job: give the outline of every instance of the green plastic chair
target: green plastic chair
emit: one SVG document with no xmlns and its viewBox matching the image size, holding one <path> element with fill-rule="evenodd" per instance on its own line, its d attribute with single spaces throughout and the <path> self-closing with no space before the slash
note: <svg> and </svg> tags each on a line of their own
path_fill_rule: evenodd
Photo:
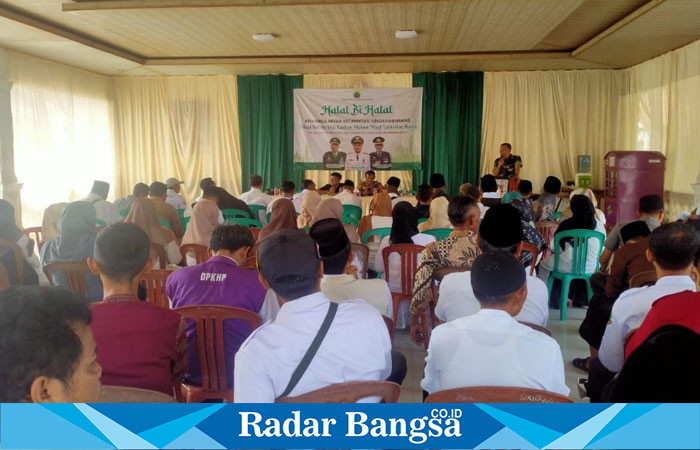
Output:
<svg viewBox="0 0 700 450">
<path fill-rule="evenodd" d="M 184 232 L 186 229 L 187 225 L 189 221 L 188 217 L 186 221 L 184 215 L 185 209 L 177 209 L 178 216 L 181 224 L 182 231 Z"/>
<path fill-rule="evenodd" d="M 159 224 L 163 227 L 168 228 L 166 229 L 172 230 L 172 227 L 168 220 L 162 219 L 159 219 Z"/>
<path fill-rule="evenodd" d="M 129 209 L 122 209 L 124 210 L 120 210 L 119 213 L 121 217 L 126 217 L 128 215 L 129 211 Z"/>
<path fill-rule="evenodd" d="M 268 223 L 270 222 L 272 213 L 270 212 L 266 214 L 267 221 Z"/>
<path fill-rule="evenodd" d="M 429 219 L 427 218 L 419 218 L 417 223 L 420 225 L 421 224 L 427 221 Z"/>
<path fill-rule="evenodd" d="M 238 209 L 222 209 L 221 211 L 224 218 L 225 222 L 232 222 L 236 218 L 247 218 L 252 219 L 250 215 L 245 211 Z"/>
<path fill-rule="evenodd" d="M 454 229 L 448 228 L 434 228 L 436 229 L 431 229 L 423 231 L 422 233 L 427 234 L 434 236 L 436 240 L 440 241 L 444 240 L 449 237 L 449 236 L 453 230 Z"/>
<path fill-rule="evenodd" d="M 99 227 L 103 227 L 107 226 L 107 223 L 104 221 L 98 218 L 97 220 L 96 218 L 96 226 Z"/>
<path fill-rule="evenodd" d="M 253 227 L 257 228 L 262 229 L 263 227 L 262 223 L 259 220 L 255 219 L 246 218 L 242 218 L 236 217 L 238 218 L 234 218 L 229 222 L 249 227 Z"/>
<path fill-rule="evenodd" d="M 559 221 L 561 219 L 562 213 L 563 212 L 554 212 L 553 215 L 553 217 L 555 221 Z"/>
<path fill-rule="evenodd" d="M 366 231 L 362 236 L 361 239 L 363 245 L 367 245 L 370 238 L 374 236 L 378 236 L 380 242 L 385 236 L 389 236 L 391 233 L 391 227 L 384 227 L 382 228 L 378 228 Z"/>
<path fill-rule="evenodd" d="M 183 217 L 181 221 L 182 223 L 182 228 L 184 232 L 187 228 L 188 224 L 191 219 L 191 216 L 187 216 L 189 217 Z"/>
<path fill-rule="evenodd" d="M 603 248 L 605 237 L 602 233 L 591 230 L 573 230 L 559 233 L 554 236 L 554 266 L 548 282 L 548 288 L 550 303 L 551 306 L 553 284 L 555 279 L 561 279 L 560 320 L 565 321 L 567 317 L 567 309 L 568 295 L 571 281 L 577 279 L 581 279 L 585 280 L 587 288 L 588 297 L 589 301 L 593 294 L 590 282 L 590 277 L 599 269 L 599 261 Z M 561 250 L 560 241 L 566 238 L 573 238 L 572 261 L 571 272 L 560 272 L 558 269 Z M 595 259 L 596 263 L 595 269 L 591 272 L 586 272 L 586 265 L 588 253 L 589 239 L 597 239 L 600 245 Z"/>
<path fill-rule="evenodd" d="M 343 215 L 342 222 L 347 224 L 351 224 L 357 227 L 359 223 L 362 216 L 362 208 L 354 205 L 343 205 Z"/>
<path fill-rule="evenodd" d="M 263 205 L 249 205 L 249 208 L 253 214 L 253 218 L 260 221 L 262 216 L 261 216 L 260 212 L 262 211 L 263 217 L 265 214 L 265 210 L 266 212 L 267 207 Z"/>
</svg>

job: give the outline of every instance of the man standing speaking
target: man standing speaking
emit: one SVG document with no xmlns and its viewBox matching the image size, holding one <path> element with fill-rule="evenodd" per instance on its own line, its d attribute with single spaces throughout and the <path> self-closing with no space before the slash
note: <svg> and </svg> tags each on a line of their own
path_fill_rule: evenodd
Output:
<svg viewBox="0 0 700 450">
<path fill-rule="evenodd" d="M 512 147 L 510 143 L 503 143 L 500 147 L 500 158 L 497 158 L 494 163 L 494 168 L 492 173 L 495 177 L 503 179 L 509 179 L 513 177 L 519 178 L 519 173 L 522 166 L 522 161 L 520 156 L 514 155 L 511 153 Z"/>
</svg>

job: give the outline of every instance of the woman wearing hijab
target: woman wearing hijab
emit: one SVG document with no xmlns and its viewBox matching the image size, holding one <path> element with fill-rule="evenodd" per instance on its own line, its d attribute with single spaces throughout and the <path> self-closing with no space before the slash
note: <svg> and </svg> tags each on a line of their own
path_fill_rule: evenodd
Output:
<svg viewBox="0 0 700 450">
<path fill-rule="evenodd" d="M 393 222 L 392 215 L 392 202 L 388 194 L 382 192 L 374 195 L 370 203 L 370 208 L 369 215 L 362 217 L 359 223 L 357 232 L 360 237 L 367 231 L 379 228 L 390 228 Z M 374 264 L 379 244 L 377 238 L 372 238 L 367 245 L 369 249 L 369 261 L 368 265 L 370 270 L 375 270 Z"/>
<path fill-rule="evenodd" d="M 145 232 L 149 237 L 150 243 L 158 245 L 164 249 L 168 264 L 179 264 L 182 259 L 176 240 L 174 233 L 166 228 L 160 225 L 156 209 L 152 200 L 147 198 L 136 198 L 132 203 L 128 214 L 124 220 L 124 222 L 135 224 Z M 160 262 L 156 256 L 153 268 L 160 268 Z"/>
<path fill-rule="evenodd" d="M 59 236 L 44 243 L 41 250 L 41 263 L 42 269 L 53 262 L 83 262 L 93 255 L 94 243 L 97 235 L 96 226 L 96 210 L 89 202 L 77 201 L 67 205 L 63 211 L 57 227 Z M 101 282 L 98 276 L 86 271 L 87 298 L 92 302 L 103 301 L 103 291 Z M 56 273 L 53 282 L 58 286 L 68 286 L 64 273 Z"/>
<path fill-rule="evenodd" d="M 311 227 L 312 221 L 318 207 L 321 202 L 321 197 L 316 191 L 308 190 L 303 197 L 300 208 L 300 214 L 297 219 L 297 224 L 299 228 Z"/>
<path fill-rule="evenodd" d="M 375 270 L 384 273 L 387 269 L 389 273 L 389 287 L 392 292 L 401 292 L 401 267 L 400 256 L 397 254 L 391 254 L 389 258 L 389 267 L 385 268 L 383 257 L 383 250 L 391 245 L 406 244 L 414 244 L 424 246 L 431 242 L 435 242 L 435 237 L 431 235 L 425 234 L 419 232 L 417 222 L 418 218 L 416 209 L 409 202 L 398 202 L 393 210 L 393 221 L 391 229 L 391 234 L 383 239 L 380 244 L 375 259 Z M 403 328 L 410 323 L 408 306 L 410 302 L 404 302 L 401 307 L 398 317 L 394 318 L 398 328 Z M 417 255 L 417 262 L 421 256 Z M 386 280 L 386 274 L 382 277 Z"/>
<path fill-rule="evenodd" d="M 337 198 L 326 198 L 320 202 L 309 226 L 313 226 L 318 221 L 331 218 L 335 219 L 342 220 L 344 212 L 342 203 Z M 342 224 L 351 243 L 360 243 L 360 237 L 353 225 L 347 224 Z"/>
<path fill-rule="evenodd" d="M 289 198 L 278 198 L 275 202 L 275 206 L 272 211 L 269 223 L 261 230 L 258 240 L 259 243 L 261 241 L 266 237 L 276 231 L 283 229 L 298 229 L 297 224 L 297 216 L 294 204 Z"/>
<path fill-rule="evenodd" d="M 34 252 L 34 241 L 30 239 L 20 230 L 15 221 L 15 211 L 13 206 L 5 200 L 0 199 L 0 239 L 9 241 L 18 245 L 22 252 L 24 272 L 23 279 L 19 281 L 16 266 L 14 254 L 12 250 L 4 248 L 0 248 L 0 263 L 5 267 L 11 284 L 34 285 L 40 284 L 37 272 L 40 268 L 39 262 Z"/>
<path fill-rule="evenodd" d="M 192 210 L 191 218 L 181 242 L 181 245 L 192 244 L 209 247 L 211 235 L 215 227 L 224 221 L 220 210 L 214 197 L 208 197 L 206 196 L 197 202 Z M 193 256 L 188 255 L 187 260 L 188 265 L 195 265 L 196 262 Z"/>
<path fill-rule="evenodd" d="M 589 197 L 582 195 L 574 195 L 571 200 L 570 205 L 572 216 L 561 222 L 555 233 L 554 237 L 561 232 L 576 230 L 590 230 L 600 232 L 605 238 L 605 229 L 603 224 L 596 220 L 596 210 Z M 560 241 L 560 254 L 558 272 L 571 272 L 573 255 L 572 238 Z M 598 239 L 589 239 L 586 263 L 586 272 L 594 272 L 597 266 L 600 243 Z M 585 284 L 576 279 L 571 286 L 570 295 L 580 304 L 587 304 L 587 295 Z M 538 276 L 544 281 L 548 283 L 549 276 L 554 267 L 554 255 L 550 255 L 541 262 Z M 555 279 L 555 285 L 551 297 L 553 306 L 557 306 L 559 288 L 560 283 Z"/>
<path fill-rule="evenodd" d="M 591 189 L 585 188 L 579 188 L 571 192 L 570 197 L 570 203 L 574 196 L 578 195 L 582 195 L 586 197 L 591 201 L 595 211 L 595 217 L 596 221 L 600 222 L 604 228 L 606 223 L 606 219 L 605 215 L 601 210 L 597 208 L 598 204 L 597 199 L 595 195 Z M 570 218 L 572 216 L 572 212 L 571 205 L 562 213 L 562 220 Z"/>
<path fill-rule="evenodd" d="M 224 189 L 225 188 L 217 187 L 217 204 L 221 210 L 228 209 L 238 209 L 243 211 L 249 214 L 251 218 L 255 218 L 252 212 L 248 206 L 245 202 L 237 198 Z"/>
<path fill-rule="evenodd" d="M 423 231 L 441 228 L 452 228 L 448 215 L 449 198 L 442 196 L 434 199 L 433 200 L 430 205 L 430 215 L 428 220 L 418 225 L 418 230 Z"/>
</svg>

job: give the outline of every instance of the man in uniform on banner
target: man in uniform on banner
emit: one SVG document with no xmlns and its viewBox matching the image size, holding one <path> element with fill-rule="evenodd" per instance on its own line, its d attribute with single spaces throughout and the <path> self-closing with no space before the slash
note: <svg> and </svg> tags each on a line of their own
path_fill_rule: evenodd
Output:
<svg viewBox="0 0 700 450">
<path fill-rule="evenodd" d="M 370 154 L 370 161 L 372 169 L 391 169 L 391 156 L 389 152 L 383 150 L 385 140 L 382 136 L 378 136 L 373 139 L 374 146 L 376 151 Z"/>
<path fill-rule="evenodd" d="M 354 153 L 347 156 L 345 163 L 345 170 L 359 170 L 366 171 L 370 169 L 370 156 L 362 153 L 362 149 L 364 141 L 362 137 L 358 136 L 355 136 L 350 140 L 353 147 Z"/>
<path fill-rule="evenodd" d="M 346 158 L 346 153 L 339 151 L 341 142 L 339 138 L 333 136 L 330 141 L 331 150 L 324 153 L 323 158 L 323 165 L 324 169 L 341 169 L 345 166 Z"/>
</svg>

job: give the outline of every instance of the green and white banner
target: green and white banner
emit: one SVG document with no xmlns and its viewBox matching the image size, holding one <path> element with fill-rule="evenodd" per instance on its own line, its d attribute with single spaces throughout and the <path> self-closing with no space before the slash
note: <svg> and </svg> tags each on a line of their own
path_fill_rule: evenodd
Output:
<svg viewBox="0 0 700 450">
<path fill-rule="evenodd" d="M 422 87 L 401 89 L 294 89 L 294 163 L 296 169 L 337 170 L 419 170 L 421 165 Z"/>
</svg>

